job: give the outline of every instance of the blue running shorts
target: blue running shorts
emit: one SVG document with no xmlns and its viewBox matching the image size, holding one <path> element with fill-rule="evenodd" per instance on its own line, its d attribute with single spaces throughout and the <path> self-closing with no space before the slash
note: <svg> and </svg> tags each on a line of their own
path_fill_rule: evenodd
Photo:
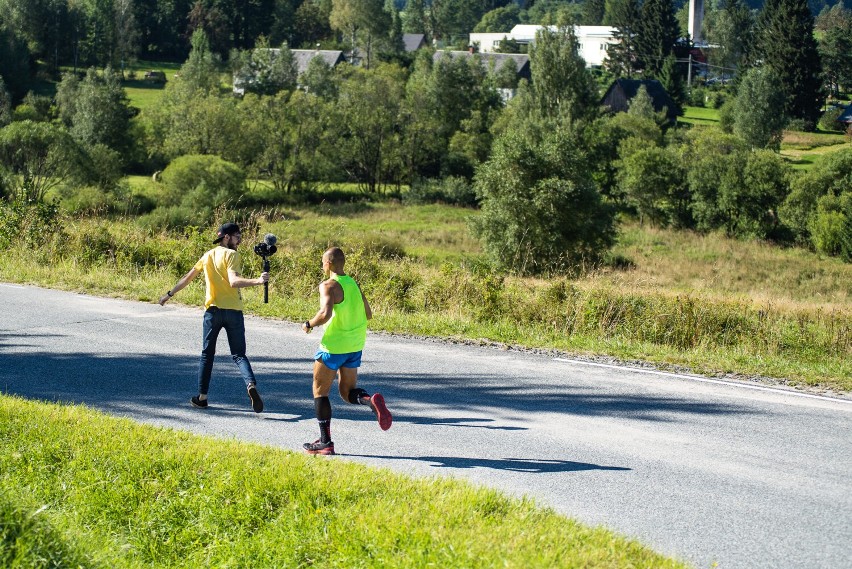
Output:
<svg viewBox="0 0 852 569">
<path fill-rule="evenodd" d="M 314 357 L 315 361 L 320 361 L 331 370 L 336 371 L 341 367 L 350 368 L 359 368 L 361 361 L 362 351 L 340 354 L 332 354 L 318 349 Z"/>
</svg>

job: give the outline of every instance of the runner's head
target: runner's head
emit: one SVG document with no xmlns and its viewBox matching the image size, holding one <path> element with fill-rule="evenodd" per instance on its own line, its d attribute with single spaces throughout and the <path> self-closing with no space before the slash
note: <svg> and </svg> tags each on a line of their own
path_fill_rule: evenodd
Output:
<svg viewBox="0 0 852 569">
<path fill-rule="evenodd" d="M 323 269 L 325 273 L 333 272 L 339 274 L 343 273 L 343 270 L 345 262 L 345 256 L 342 250 L 337 247 L 332 247 L 325 251 L 322 258 L 323 265 Z"/>
</svg>

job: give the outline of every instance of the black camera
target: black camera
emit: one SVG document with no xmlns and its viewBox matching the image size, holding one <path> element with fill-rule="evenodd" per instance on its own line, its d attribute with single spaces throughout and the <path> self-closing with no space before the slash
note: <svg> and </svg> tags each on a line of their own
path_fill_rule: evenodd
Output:
<svg viewBox="0 0 852 569">
<path fill-rule="evenodd" d="M 276 244 L 271 245 L 264 241 L 254 246 L 254 252 L 259 255 L 265 259 L 270 256 L 274 254 L 277 250 Z"/>
<path fill-rule="evenodd" d="M 276 236 L 272 234 L 266 234 L 264 237 L 264 241 L 255 245 L 254 252 L 263 258 L 263 272 L 269 272 L 270 268 L 268 257 L 274 254 L 277 250 L 276 244 L 277 240 Z M 268 303 L 268 282 L 264 284 L 264 303 Z"/>
</svg>

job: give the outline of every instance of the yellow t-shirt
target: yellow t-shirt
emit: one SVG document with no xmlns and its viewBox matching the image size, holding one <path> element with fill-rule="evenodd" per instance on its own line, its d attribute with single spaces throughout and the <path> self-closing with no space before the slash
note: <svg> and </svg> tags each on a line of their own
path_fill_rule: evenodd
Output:
<svg viewBox="0 0 852 569">
<path fill-rule="evenodd" d="M 243 310 L 243 304 L 239 289 L 231 286 L 228 275 L 230 269 L 238 274 L 242 271 L 239 254 L 234 250 L 221 246 L 217 247 L 208 251 L 199 259 L 194 268 L 199 271 L 203 270 L 205 276 L 206 292 L 205 309 L 214 306 L 223 309 Z"/>
</svg>

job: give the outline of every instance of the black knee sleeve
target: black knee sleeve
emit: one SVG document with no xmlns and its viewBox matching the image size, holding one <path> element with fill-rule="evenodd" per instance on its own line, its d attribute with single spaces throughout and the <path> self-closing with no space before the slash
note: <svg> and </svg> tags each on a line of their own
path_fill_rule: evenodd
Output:
<svg viewBox="0 0 852 569">
<path fill-rule="evenodd" d="M 348 397 L 348 401 L 353 404 L 361 404 L 361 398 L 369 398 L 369 394 L 364 390 L 360 388 L 354 388 L 349 391 Z"/>
<path fill-rule="evenodd" d="M 329 397 L 324 397 L 314 398 L 316 416 L 318 420 L 322 421 L 325 420 L 330 420 L 332 417 L 332 410 L 330 402 Z"/>
</svg>

